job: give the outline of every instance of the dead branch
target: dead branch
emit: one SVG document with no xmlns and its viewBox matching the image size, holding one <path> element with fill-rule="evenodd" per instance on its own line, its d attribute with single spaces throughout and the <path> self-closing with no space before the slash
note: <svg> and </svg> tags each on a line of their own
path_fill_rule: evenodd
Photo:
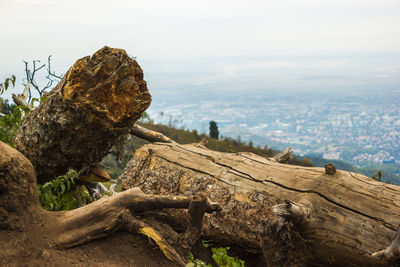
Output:
<svg viewBox="0 0 400 267">
<path fill-rule="evenodd" d="M 63 75 L 58 75 L 53 71 L 52 73 L 51 68 L 51 59 L 52 55 L 49 55 L 48 58 L 48 66 L 47 71 L 48 69 L 48 74 L 47 78 L 50 79 L 52 78 L 50 77 L 57 78 L 54 80 L 52 80 L 52 82 L 61 80 Z"/>
<path fill-rule="evenodd" d="M 36 90 L 39 94 L 41 97 L 43 92 L 43 91 L 48 88 L 40 89 L 35 79 L 35 77 L 36 73 L 44 67 L 45 67 L 45 63 L 38 67 L 37 68 L 36 63 L 40 63 L 40 60 L 33 60 L 32 62 L 33 68 L 32 72 L 29 68 L 29 63 L 25 61 L 23 61 L 25 65 L 25 71 L 27 82 L 28 85 L 30 83 Z M 30 88 L 29 91 L 28 101 L 29 103 L 32 97 L 32 96 Z"/>
<path fill-rule="evenodd" d="M 130 130 L 130 134 L 146 140 L 150 142 L 155 142 L 172 143 L 176 143 L 173 140 L 158 132 L 151 130 L 145 128 L 137 124 L 134 124 Z"/>
<path fill-rule="evenodd" d="M 48 89 L 52 87 L 55 82 L 59 82 L 62 78 L 62 76 L 58 75 L 53 71 L 52 73 L 51 66 L 51 55 L 50 55 L 47 60 L 48 61 L 47 65 L 47 69 L 48 75 L 47 73 L 46 79 L 48 80 L 46 85 L 45 86 L 41 88 L 38 84 L 35 78 L 35 76 L 38 72 L 40 70 L 46 66 L 46 64 L 42 64 L 40 67 L 35 64 L 40 63 L 40 60 L 33 60 L 32 63 L 33 68 L 32 71 L 29 67 L 29 63 L 27 61 L 23 61 L 25 65 L 25 71 L 27 86 L 28 84 L 33 86 L 38 93 L 40 97 L 43 97 L 44 92 Z M 29 89 L 27 94 L 28 100 L 28 102 L 30 102 L 32 97 L 31 91 L 29 87 L 28 89 Z"/>
<path fill-rule="evenodd" d="M 289 161 L 293 156 L 293 151 L 291 151 L 291 147 L 289 147 L 279 153 L 273 157 L 269 158 L 269 160 L 280 163 L 284 163 Z"/>
<path fill-rule="evenodd" d="M 400 223 L 399 225 L 394 238 L 393 239 L 392 243 L 386 249 L 378 251 L 372 254 L 373 257 L 383 258 L 390 259 L 394 259 L 398 257 L 399 257 L 400 253 Z"/>
</svg>

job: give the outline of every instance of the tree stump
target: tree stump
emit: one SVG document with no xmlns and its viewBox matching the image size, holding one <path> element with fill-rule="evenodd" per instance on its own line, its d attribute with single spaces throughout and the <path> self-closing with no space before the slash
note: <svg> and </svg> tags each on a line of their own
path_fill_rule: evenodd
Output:
<svg viewBox="0 0 400 267">
<path fill-rule="evenodd" d="M 43 183 L 67 172 L 70 167 L 82 172 L 90 170 L 91 166 L 107 155 L 112 147 L 121 145 L 137 119 L 139 119 L 143 111 L 150 105 L 151 97 L 147 89 L 146 83 L 143 79 L 143 72 L 138 63 L 127 54 L 124 50 L 104 47 L 91 56 L 85 57 L 76 61 L 56 87 L 46 95 L 39 107 L 31 111 L 24 119 L 21 127 L 21 131 L 16 138 L 16 148 L 26 156 L 34 165 L 39 183 Z"/>
</svg>

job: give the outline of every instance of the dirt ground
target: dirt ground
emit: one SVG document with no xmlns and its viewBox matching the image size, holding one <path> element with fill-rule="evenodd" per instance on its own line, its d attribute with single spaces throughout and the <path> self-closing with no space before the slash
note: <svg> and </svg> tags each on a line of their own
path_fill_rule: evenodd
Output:
<svg viewBox="0 0 400 267">
<path fill-rule="evenodd" d="M 158 247 L 150 240 L 146 237 L 139 235 L 134 235 L 120 231 L 108 237 L 93 241 L 83 245 L 68 249 L 52 249 L 44 248 L 43 242 L 37 242 L 25 233 L 10 231 L 0 231 L 0 266 L 135 266 L 140 267 L 177 266 L 174 263 L 166 259 Z"/>
</svg>

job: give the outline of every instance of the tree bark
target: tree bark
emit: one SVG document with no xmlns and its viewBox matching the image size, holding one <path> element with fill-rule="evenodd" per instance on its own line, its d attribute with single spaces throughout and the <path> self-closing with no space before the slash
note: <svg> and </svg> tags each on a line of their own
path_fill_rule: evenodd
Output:
<svg viewBox="0 0 400 267">
<path fill-rule="evenodd" d="M 77 60 L 64 76 L 58 85 L 46 95 L 39 107 L 33 110 L 25 117 L 21 127 L 21 131 L 16 138 L 16 148 L 24 154 L 34 165 L 39 183 L 43 183 L 67 172 L 69 168 L 84 172 L 107 155 L 113 146 L 118 147 L 124 142 L 131 128 L 142 113 L 150 104 L 151 97 L 147 89 L 146 83 L 143 79 L 143 71 L 134 59 L 130 58 L 124 50 L 104 47 L 91 56 Z"/>
<path fill-rule="evenodd" d="M 160 144 L 149 144 L 138 150 L 119 179 L 125 188 L 138 186 L 146 193 L 151 194 L 155 193 L 179 195 L 206 194 L 212 201 L 218 202 L 223 208 L 222 212 L 205 216 L 203 230 L 206 237 L 220 243 L 238 245 L 248 250 L 263 253 L 266 263 L 270 266 L 314 266 L 329 265 L 354 266 L 385 266 L 392 262 L 394 258 L 385 258 L 373 257 L 372 254 L 389 246 L 396 235 L 397 226 L 400 220 L 400 187 L 379 182 L 360 174 L 338 170 L 332 175 L 325 174 L 325 168 L 314 168 L 280 164 L 251 153 L 240 153 L 234 154 L 212 151 L 198 145 Z M 182 214 L 179 210 L 172 210 L 167 213 L 179 223 Z M 393 243 L 398 244 L 397 238 Z"/>
</svg>

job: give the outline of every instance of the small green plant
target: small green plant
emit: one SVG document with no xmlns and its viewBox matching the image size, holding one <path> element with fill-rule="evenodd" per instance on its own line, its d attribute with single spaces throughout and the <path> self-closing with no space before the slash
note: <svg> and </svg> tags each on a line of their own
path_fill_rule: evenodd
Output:
<svg viewBox="0 0 400 267">
<path fill-rule="evenodd" d="M 43 103 L 48 99 L 44 96 L 39 98 L 41 99 L 35 98 L 31 99 L 28 105 L 24 106 L 18 106 L 13 109 L 11 113 L 10 108 L 13 105 L 9 105 L 7 101 L 0 98 L 0 112 L 2 109 L 3 104 L 9 111 L 4 114 L 0 114 L 0 140 L 14 147 L 14 141 L 20 127 L 24 114 L 27 114 L 30 110 L 34 108 L 36 102 L 41 103 L 39 104 Z M 4 91 L 8 89 L 11 83 L 14 88 L 15 86 L 15 82 L 16 78 L 13 74 L 10 78 L 5 79 L 4 83 L 0 83 L 0 95 L 4 93 Z"/>
<path fill-rule="evenodd" d="M 227 254 L 227 253 L 230 248 L 231 247 L 221 247 L 217 248 L 212 248 L 213 255 L 213 259 L 216 261 L 219 266 L 224 267 L 244 267 L 244 261 L 239 259 L 236 257 L 232 257 Z"/>
<path fill-rule="evenodd" d="M 377 181 L 382 181 L 382 171 L 380 170 L 378 170 L 378 172 L 372 176 L 372 180 L 373 179 Z"/>
<path fill-rule="evenodd" d="M 24 113 L 29 111 L 28 107 L 19 106 L 14 108 L 11 114 L 0 114 L 0 140 L 14 147 L 14 140 L 17 133 L 21 125 L 22 119 Z M 16 78 L 13 74 L 11 77 L 5 79 L 4 83 L 0 83 L 0 95 L 4 93 L 4 91 L 8 89 L 11 83 L 14 88 Z M 1 101 L 2 104 L 8 102 L 4 101 Z"/>
<path fill-rule="evenodd" d="M 17 134 L 21 124 L 23 112 L 28 112 L 29 108 L 21 106 L 19 106 L 15 108 L 11 114 L 7 114 L 0 117 L 0 141 L 2 141 L 12 146 L 14 146 L 14 142 L 16 134 Z"/>
<path fill-rule="evenodd" d="M 91 202 L 91 199 L 86 189 L 79 192 L 76 189 L 76 181 L 79 174 L 74 170 L 69 170 L 67 174 L 57 177 L 57 178 L 42 185 L 37 185 L 39 193 L 39 200 L 42 207 L 47 210 L 51 211 L 70 210 L 78 208 L 77 194 L 80 194 L 83 204 L 87 204 Z"/>
<path fill-rule="evenodd" d="M 40 104 L 45 103 L 47 101 L 47 97 L 45 96 L 43 96 L 39 98 L 32 98 L 29 104 L 29 108 L 31 109 L 35 108 L 35 103 L 38 102 Z"/>
<path fill-rule="evenodd" d="M 0 95 L 4 93 L 8 88 L 10 84 L 11 83 L 13 87 L 15 86 L 16 76 L 12 75 L 12 76 L 5 79 L 4 83 L 0 83 Z"/>
<path fill-rule="evenodd" d="M 18 106 L 14 108 L 12 114 L 5 114 L 0 117 L 0 140 L 14 147 L 15 138 L 20 128 L 22 121 L 23 115 L 28 113 L 34 106 L 35 101 L 41 103 L 47 99 L 42 99 L 33 98 L 28 106 Z"/>
<path fill-rule="evenodd" d="M 211 248 L 212 252 L 212 256 L 216 263 L 221 267 L 244 267 L 244 260 L 239 259 L 236 257 L 232 257 L 228 255 L 228 251 L 231 247 L 221 247 L 217 248 Z M 187 259 L 189 261 L 188 262 L 185 267 L 208 267 L 212 266 L 211 264 L 207 264 L 200 260 L 194 258 L 193 254 L 190 253 Z M 210 247 L 211 245 L 205 241 L 203 240 L 202 244 L 206 247 Z"/>
<path fill-rule="evenodd" d="M 188 257 L 187 258 L 188 262 L 185 267 L 212 267 L 211 263 L 210 265 L 209 263 L 208 265 L 202 261 L 198 259 L 195 259 L 192 253 L 189 253 Z"/>
</svg>

